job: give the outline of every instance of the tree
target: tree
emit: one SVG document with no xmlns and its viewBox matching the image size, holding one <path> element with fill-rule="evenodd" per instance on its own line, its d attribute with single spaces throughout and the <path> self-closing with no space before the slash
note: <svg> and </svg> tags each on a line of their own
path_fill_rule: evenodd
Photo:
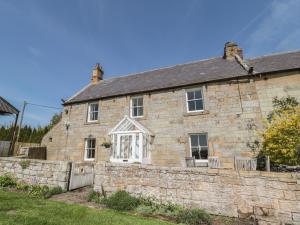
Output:
<svg viewBox="0 0 300 225">
<path fill-rule="evenodd" d="M 268 120 L 267 129 L 263 132 L 262 137 L 262 154 L 270 156 L 270 161 L 276 164 L 296 165 L 300 165 L 300 154 L 299 150 L 300 142 L 300 108 L 299 104 L 295 98 L 291 97 L 288 97 L 279 99 L 274 97 L 273 103 L 274 109 L 268 116 Z"/>
<path fill-rule="evenodd" d="M 50 125 L 49 123 L 48 128 L 49 130 L 58 123 L 59 123 L 62 117 L 62 113 L 55 113 L 52 117 L 50 121 Z"/>
</svg>

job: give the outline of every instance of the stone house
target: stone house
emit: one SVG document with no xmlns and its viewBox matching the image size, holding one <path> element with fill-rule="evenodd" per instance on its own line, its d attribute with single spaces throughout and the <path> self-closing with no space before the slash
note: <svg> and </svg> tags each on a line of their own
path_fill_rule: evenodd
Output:
<svg viewBox="0 0 300 225">
<path fill-rule="evenodd" d="M 276 96 L 281 97 L 290 95 L 300 100 L 300 51 L 281 53 L 249 59 L 244 59 L 242 49 L 232 41 L 225 44 L 223 56 L 129 75 L 110 79 L 104 79 L 104 73 L 102 68 L 98 63 L 93 70 L 91 82 L 85 87 L 65 102 L 62 119 L 43 139 L 42 144 L 47 146 L 47 156 L 49 160 L 66 160 L 100 162 L 107 161 L 126 163 L 138 163 L 165 166 L 186 166 L 186 158 L 194 157 L 197 165 L 206 166 L 209 156 L 218 156 L 223 167 L 233 167 L 234 156 L 253 156 L 247 144 L 258 138 L 257 131 L 263 128 L 263 122 L 267 114 L 272 108 L 272 99 Z"/>
</svg>

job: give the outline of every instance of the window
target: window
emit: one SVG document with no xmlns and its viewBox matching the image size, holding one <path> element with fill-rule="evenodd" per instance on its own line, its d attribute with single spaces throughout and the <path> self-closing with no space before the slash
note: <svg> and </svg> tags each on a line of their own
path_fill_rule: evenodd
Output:
<svg viewBox="0 0 300 225">
<path fill-rule="evenodd" d="M 87 121 L 89 122 L 93 122 L 98 121 L 99 106 L 98 103 L 90 103 L 88 107 L 88 116 Z"/>
<path fill-rule="evenodd" d="M 141 96 L 137 97 L 133 97 L 131 100 L 131 117 L 143 117 L 143 97 Z"/>
<path fill-rule="evenodd" d="M 85 140 L 85 149 L 84 160 L 94 160 L 95 158 L 96 143 L 96 139 L 92 138 L 89 138 Z"/>
<path fill-rule="evenodd" d="M 192 112 L 203 111 L 204 109 L 204 105 L 203 100 L 202 89 L 200 88 L 196 88 L 198 89 L 191 89 L 186 91 L 187 110 L 188 112 Z"/>
<path fill-rule="evenodd" d="M 196 160 L 207 160 L 208 158 L 208 140 L 206 132 L 201 134 L 191 134 L 190 137 L 190 144 L 191 154 L 193 158 L 194 156 Z"/>
</svg>

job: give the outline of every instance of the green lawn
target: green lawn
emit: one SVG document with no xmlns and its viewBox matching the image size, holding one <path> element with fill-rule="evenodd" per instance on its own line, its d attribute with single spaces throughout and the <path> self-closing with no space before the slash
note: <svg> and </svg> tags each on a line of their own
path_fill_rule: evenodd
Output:
<svg viewBox="0 0 300 225">
<path fill-rule="evenodd" d="M 96 224 L 101 225 L 142 225 L 171 225 L 172 223 L 158 220 L 139 217 L 109 210 L 99 210 L 77 205 L 70 205 L 60 202 L 56 202 L 48 200 L 38 199 L 29 197 L 25 194 L 21 193 L 7 192 L 0 189 L 0 225 L 11 225 L 13 224 L 22 225 L 92 225 Z"/>
</svg>

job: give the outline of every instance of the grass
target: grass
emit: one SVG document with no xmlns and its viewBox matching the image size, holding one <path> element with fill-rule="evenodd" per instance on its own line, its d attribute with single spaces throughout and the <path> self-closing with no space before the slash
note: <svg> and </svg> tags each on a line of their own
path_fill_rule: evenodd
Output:
<svg viewBox="0 0 300 225">
<path fill-rule="evenodd" d="M 77 205 L 69 205 L 61 202 L 57 202 L 43 199 L 29 197 L 26 193 L 7 192 L 7 191 L 0 190 L 0 224 L 3 225 L 62 225 L 60 224 L 69 225 L 135 225 L 169 225 L 174 224 L 169 222 L 135 216 L 111 210 L 99 210 Z"/>
</svg>

